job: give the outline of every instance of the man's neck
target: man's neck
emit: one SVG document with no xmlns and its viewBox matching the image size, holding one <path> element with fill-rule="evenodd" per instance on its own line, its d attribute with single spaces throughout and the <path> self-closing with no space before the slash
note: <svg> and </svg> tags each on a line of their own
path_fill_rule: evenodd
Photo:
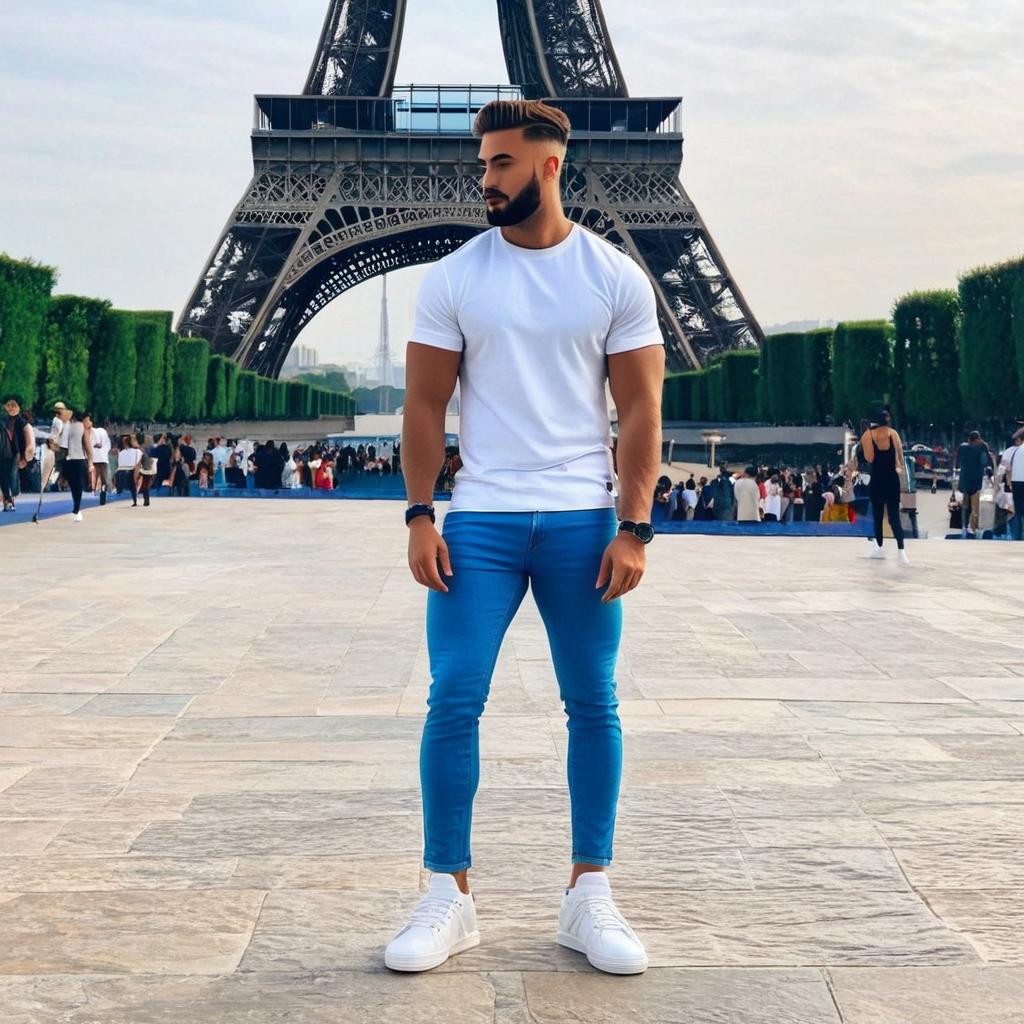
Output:
<svg viewBox="0 0 1024 1024">
<path fill-rule="evenodd" d="M 542 207 L 520 224 L 500 228 L 503 236 L 509 243 L 523 248 L 536 249 L 550 248 L 565 240 L 572 230 L 573 222 L 566 217 L 560 208 L 548 212 Z"/>
</svg>

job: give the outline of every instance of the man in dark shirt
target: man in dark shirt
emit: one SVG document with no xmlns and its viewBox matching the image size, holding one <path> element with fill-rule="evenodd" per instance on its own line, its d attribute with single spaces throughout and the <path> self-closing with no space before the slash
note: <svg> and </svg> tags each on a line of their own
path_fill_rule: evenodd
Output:
<svg viewBox="0 0 1024 1024">
<path fill-rule="evenodd" d="M 257 489 L 279 489 L 282 485 L 282 474 L 285 462 L 279 451 L 272 440 L 268 440 L 254 455 L 255 473 L 255 485 Z"/>
<path fill-rule="evenodd" d="M 975 430 L 970 432 L 967 442 L 961 444 L 955 456 L 953 470 L 954 474 L 959 473 L 959 488 L 962 493 L 962 523 L 961 532 L 963 537 L 974 536 L 978 528 L 980 504 L 980 494 L 986 470 L 990 466 L 995 473 L 995 459 L 987 444 L 983 441 L 979 432 Z"/>
<path fill-rule="evenodd" d="M 177 493 L 182 496 L 189 496 L 190 490 L 189 482 L 196 471 L 196 463 L 197 455 L 196 450 L 192 443 L 191 435 L 182 435 L 179 447 L 182 463 L 181 467 L 182 471 L 177 475 L 175 483 Z"/>
</svg>

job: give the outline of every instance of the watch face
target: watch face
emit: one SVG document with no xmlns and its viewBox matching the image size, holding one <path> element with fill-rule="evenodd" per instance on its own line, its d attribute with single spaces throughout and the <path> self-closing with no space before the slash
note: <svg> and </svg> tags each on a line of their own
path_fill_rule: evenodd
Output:
<svg viewBox="0 0 1024 1024">
<path fill-rule="evenodd" d="M 654 531 L 651 524 L 643 523 L 635 525 L 635 533 L 640 540 L 646 543 L 653 539 Z"/>
</svg>

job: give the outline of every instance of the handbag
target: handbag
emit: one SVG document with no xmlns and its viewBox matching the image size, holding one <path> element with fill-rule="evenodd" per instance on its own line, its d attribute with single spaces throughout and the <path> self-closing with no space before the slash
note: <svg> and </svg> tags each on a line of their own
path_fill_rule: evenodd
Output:
<svg viewBox="0 0 1024 1024">
<path fill-rule="evenodd" d="M 140 463 L 140 474 L 150 476 L 155 475 L 157 469 L 156 462 L 156 458 L 147 453 L 142 455 Z"/>
</svg>

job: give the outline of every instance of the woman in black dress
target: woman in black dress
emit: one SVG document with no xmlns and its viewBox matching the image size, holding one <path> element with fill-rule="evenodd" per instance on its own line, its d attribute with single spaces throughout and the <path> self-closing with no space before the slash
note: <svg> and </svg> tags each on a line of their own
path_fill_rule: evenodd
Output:
<svg viewBox="0 0 1024 1024">
<path fill-rule="evenodd" d="M 864 457 L 870 465 L 869 493 L 874 520 L 875 547 L 869 558 L 884 558 L 883 543 L 883 516 L 887 516 L 898 550 L 898 560 L 903 564 L 910 564 L 905 549 L 904 535 L 900 515 L 900 503 L 901 483 L 905 470 L 902 445 L 899 435 L 891 426 L 891 413 L 884 407 L 876 413 L 861 439 Z"/>
</svg>

